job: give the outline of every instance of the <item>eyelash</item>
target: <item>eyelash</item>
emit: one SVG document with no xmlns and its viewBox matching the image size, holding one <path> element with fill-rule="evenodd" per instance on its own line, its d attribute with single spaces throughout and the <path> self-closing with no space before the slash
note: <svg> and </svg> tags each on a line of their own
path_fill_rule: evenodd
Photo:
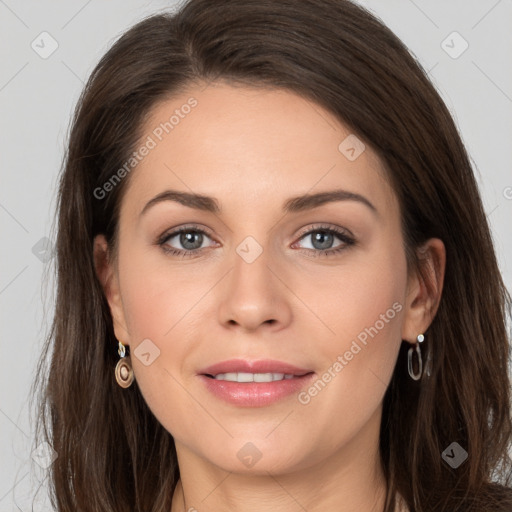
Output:
<svg viewBox="0 0 512 512">
<path fill-rule="evenodd" d="M 308 235 L 318 232 L 322 232 L 336 235 L 344 244 L 334 249 L 317 250 L 313 249 L 302 249 L 301 252 L 305 251 L 309 253 L 312 251 L 315 255 L 328 256 L 336 255 L 347 248 L 356 244 L 356 240 L 344 230 L 324 225 L 317 225 L 300 235 L 299 241 Z M 208 232 L 196 225 L 188 225 L 170 233 L 165 233 L 156 241 L 165 253 L 175 256 L 180 256 L 183 258 L 193 257 L 206 248 L 190 250 L 180 250 L 169 247 L 165 245 L 168 240 L 182 233 L 200 233 L 211 238 Z"/>
</svg>

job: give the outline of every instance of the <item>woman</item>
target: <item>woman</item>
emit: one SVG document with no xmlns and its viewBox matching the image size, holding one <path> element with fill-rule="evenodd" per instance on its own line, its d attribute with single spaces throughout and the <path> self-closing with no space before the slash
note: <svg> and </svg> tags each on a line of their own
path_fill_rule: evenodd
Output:
<svg viewBox="0 0 512 512">
<path fill-rule="evenodd" d="M 133 27 L 116 42 L 92 73 L 76 110 L 59 191 L 58 224 L 58 291 L 54 325 L 45 351 L 50 363 L 41 412 L 45 435 L 58 455 L 51 469 L 53 500 L 58 511 L 320 511 L 512 511 L 509 450 L 512 434 L 506 322 L 511 302 L 500 276 L 488 226 L 468 156 L 447 109 L 427 77 L 397 37 L 368 12 L 346 0 L 226 1 L 190 0 L 175 14 L 154 15 Z"/>
</svg>

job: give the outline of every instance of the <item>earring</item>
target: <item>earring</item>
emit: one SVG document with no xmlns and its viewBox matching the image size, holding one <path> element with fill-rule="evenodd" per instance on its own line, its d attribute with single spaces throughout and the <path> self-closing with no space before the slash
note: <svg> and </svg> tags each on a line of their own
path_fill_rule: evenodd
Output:
<svg viewBox="0 0 512 512">
<path fill-rule="evenodd" d="M 417 342 L 415 348 L 409 348 L 408 353 L 408 372 L 410 376 L 413 380 L 417 381 L 421 378 L 423 371 L 423 365 L 421 352 L 420 345 L 424 340 L 423 334 L 419 334 L 417 337 Z M 418 373 L 415 373 L 413 369 L 413 353 L 416 352 L 418 359 Z"/>
<path fill-rule="evenodd" d="M 134 378 L 133 369 L 132 369 L 130 356 L 126 356 L 126 350 L 124 345 L 119 341 L 119 345 L 118 352 L 120 359 L 117 364 L 115 370 L 115 377 L 117 382 L 120 387 L 125 388 L 130 387 L 133 382 Z"/>
<path fill-rule="evenodd" d="M 425 365 L 424 368 L 424 373 L 428 376 L 426 377 L 431 377 L 432 371 L 433 358 L 432 351 L 432 344 L 430 341 L 429 346 L 427 353 L 428 352 Z"/>
</svg>

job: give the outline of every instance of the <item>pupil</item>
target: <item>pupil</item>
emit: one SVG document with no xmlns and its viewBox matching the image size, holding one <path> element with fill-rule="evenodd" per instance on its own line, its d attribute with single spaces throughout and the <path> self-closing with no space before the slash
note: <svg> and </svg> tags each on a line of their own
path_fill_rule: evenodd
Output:
<svg viewBox="0 0 512 512">
<path fill-rule="evenodd" d="M 180 237 L 180 242 L 182 246 L 188 249 L 195 249 L 199 248 L 202 244 L 202 235 L 201 233 L 193 232 L 185 232 L 187 233 L 182 233 Z M 195 237 L 199 237 L 199 245 L 196 247 L 194 247 L 194 239 Z"/>
<path fill-rule="evenodd" d="M 331 239 L 333 235 L 330 233 L 323 231 L 318 231 L 314 237 L 313 246 L 318 249 L 324 249 L 329 248 L 332 241 Z M 320 242 L 320 247 L 316 246 L 315 242 Z"/>
</svg>

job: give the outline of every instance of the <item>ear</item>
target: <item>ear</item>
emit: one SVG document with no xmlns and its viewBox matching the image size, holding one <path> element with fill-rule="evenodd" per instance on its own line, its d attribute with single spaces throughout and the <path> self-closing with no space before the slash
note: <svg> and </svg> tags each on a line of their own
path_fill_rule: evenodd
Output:
<svg viewBox="0 0 512 512">
<path fill-rule="evenodd" d="M 430 325 L 437 312 L 441 297 L 443 287 L 446 262 L 446 253 L 444 244 L 440 239 L 431 238 L 422 247 L 418 249 L 419 269 L 412 272 L 408 279 L 407 294 L 405 308 L 404 321 L 402 327 L 402 339 L 414 344 L 418 335 L 424 333 Z"/>
<path fill-rule="evenodd" d="M 125 345 L 130 344 L 128 331 L 126 325 L 119 286 L 119 280 L 117 271 L 113 262 L 108 244 L 103 234 L 99 234 L 94 238 L 93 251 L 95 270 L 109 305 L 113 323 L 115 337 Z"/>
</svg>

